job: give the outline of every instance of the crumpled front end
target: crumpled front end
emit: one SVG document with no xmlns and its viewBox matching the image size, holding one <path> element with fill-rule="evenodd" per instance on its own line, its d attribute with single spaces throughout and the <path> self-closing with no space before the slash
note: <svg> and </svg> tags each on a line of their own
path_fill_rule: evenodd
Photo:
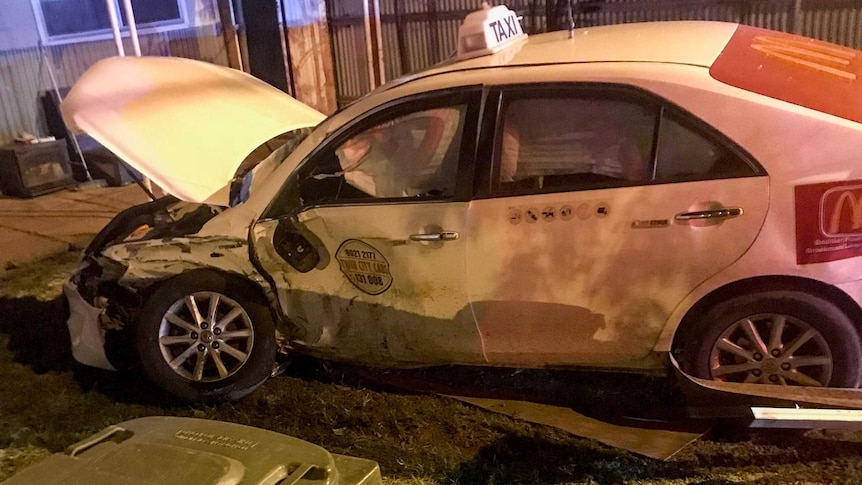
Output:
<svg viewBox="0 0 862 485">
<path fill-rule="evenodd" d="M 64 286 L 64 293 L 69 303 L 70 314 L 67 323 L 70 334 L 73 356 L 76 361 L 89 366 L 110 370 L 115 370 L 114 366 L 110 363 L 105 353 L 104 342 L 104 333 L 101 327 L 101 319 L 105 311 L 87 303 L 78 291 L 77 286 L 69 280 Z"/>
<path fill-rule="evenodd" d="M 136 366 L 130 351 L 133 343 L 129 325 L 135 321 L 136 315 L 157 283 L 190 270 L 206 268 L 242 276 L 266 289 L 265 281 L 249 260 L 247 240 L 229 236 L 194 236 L 204 224 L 222 212 L 222 208 L 182 202 L 169 198 L 130 208 L 121 213 L 99 234 L 85 251 L 81 264 L 64 289 L 70 307 L 69 326 L 73 355 L 76 360 L 86 365 L 111 370 Z"/>
</svg>

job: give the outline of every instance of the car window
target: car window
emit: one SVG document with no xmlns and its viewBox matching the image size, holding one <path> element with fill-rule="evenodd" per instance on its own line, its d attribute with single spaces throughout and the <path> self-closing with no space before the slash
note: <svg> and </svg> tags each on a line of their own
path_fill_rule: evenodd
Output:
<svg viewBox="0 0 862 485">
<path fill-rule="evenodd" d="M 502 114 L 503 121 L 497 151 L 496 194 L 554 191 L 582 187 L 625 185 L 647 182 L 653 179 L 652 150 L 658 107 L 634 102 L 596 98 L 523 98 L 507 103 Z"/>
<path fill-rule="evenodd" d="M 665 111 L 662 118 L 659 132 L 657 153 L 656 176 L 657 181 L 667 181 L 694 180 L 714 178 L 726 178 L 753 175 L 755 173 L 751 166 L 726 147 L 686 124 L 681 117 Z"/>
<path fill-rule="evenodd" d="M 490 189 L 491 195 L 523 195 L 540 193 L 749 176 L 758 174 L 756 169 L 702 123 L 674 108 L 663 107 L 658 99 L 653 102 L 645 97 L 615 89 L 594 89 L 572 90 L 570 94 L 555 88 L 550 96 L 537 95 L 535 91 L 526 89 L 521 93 L 515 92 L 505 95 L 498 122 Z"/>
<path fill-rule="evenodd" d="M 328 150 L 300 184 L 300 195 L 304 205 L 341 201 L 356 201 L 399 198 L 448 197 L 454 195 L 462 135 L 467 109 L 465 104 L 416 111 L 362 126 L 355 130 L 333 149 Z"/>
</svg>

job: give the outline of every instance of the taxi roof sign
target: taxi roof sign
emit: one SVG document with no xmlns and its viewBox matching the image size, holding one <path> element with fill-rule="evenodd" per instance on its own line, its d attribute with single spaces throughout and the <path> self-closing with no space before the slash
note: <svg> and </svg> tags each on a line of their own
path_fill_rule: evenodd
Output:
<svg viewBox="0 0 862 485">
<path fill-rule="evenodd" d="M 497 6 L 491 7 L 485 2 L 482 9 L 468 14 L 459 29 L 457 58 L 462 60 L 497 53 L 513 45 L 518 44 L 527 38 L 520 24 L 520 18 L 511 10 L 504 6 Z"/>
</svg>

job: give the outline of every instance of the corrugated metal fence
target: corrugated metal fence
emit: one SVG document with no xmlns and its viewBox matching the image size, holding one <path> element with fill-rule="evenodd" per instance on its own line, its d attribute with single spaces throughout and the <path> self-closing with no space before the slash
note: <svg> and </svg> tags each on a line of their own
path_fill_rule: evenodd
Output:
<svg viewBox="0 0 862 485">
<path fill-rule="evenodd" d="M 736 22 L 808 36 L 862 49 L 862 0 L 593 0 L 594 11 L 575 13 L 578 26 L 589 26 L 648 21 L 685 20 L 710 20 Z M 457 30 L 463 17 L 481 6 L 482 0 L 380 0 L 382 32 L 382 46 L 386 79 L 426 68 L 449 57 L 456 49 Z M 349 102 L 370 90 L 362 0 L 330 0 L 327 5 L 336 73 L 338 104 Z M 544 31 L 548 21 L 546 17 L 546 0 L 510 0 L 503 2 L 524 17 L 522 23 L 525 29 L 533 33 Z"/>
<path fill-rule="evenodd" d="M 45 47 L 43 56 L 38 48 L 0 51 L 0 145 L 8 143 L 17 133 L 26 132 L 38 135 L 45 135 L 44 116 L 40 102 L 40 94 L 51 88 L 48 66 L 52 68 L 60 88 L 68 88 L 87 68 L 100 59 L 116 55 L 116 48 L 112 40 Z M 218 24 L 140 36 L 142 55 L 174 56 L 202 60 L 221 65 L 227 65 L 225 46 Z M 131 52 L 131 44 L 127 42 L 126 51 Z"/>
<path fill-rule="evenodd" d="M 380 0 L 382 46 L 386 79 L 391 79 L 406 73 L 423 69 L 450 56 L 456 50 L 457 29 L 466 14 L 481 7 L 482 0 Z M 331 0 L 327 5 L 336 74 L 338 102 L 342 104 L 358 97 L 370 90 L 365 39 L 365 22 L 363 14 L 363 0 Z"/>
</svg>

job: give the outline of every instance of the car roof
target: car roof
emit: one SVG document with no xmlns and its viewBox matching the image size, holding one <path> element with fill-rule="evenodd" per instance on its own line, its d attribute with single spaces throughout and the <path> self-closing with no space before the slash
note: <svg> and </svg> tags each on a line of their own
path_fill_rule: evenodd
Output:
<svg viewBox="0 0 862 485">
<path fill-rule="evenodd" d="M 621 24 L 575 29 L 571 34 L 567 31 L 558 31 L 528 36 L 525 42 L 518 43 L 498 53 L 464 60 L 453 58 L 430 68 L 397 78 L 381 86 L 365 96 L 370 97 L 414 81 L 440 75 L 491 68 L 599 62 L 641 62 L 683 64 L 709 68 L 721 53 L 740 26 L 736 23 L 705 21 L 668 21 Z"/>
<path fill-rule="evenodd" d="M 479 68 L 594 62 L 650 62 L 683 64 L 710 67 L 725 47 L 740 25 L 735 23 L 695 21 L 634 23 L 574 29 L 570 38 L 569 31 L 559 31 L 530 36 L 526 42 L 496 54 L 467 60 L 447 63 L 423 72 L 422 76 Z"/>
<path fill-rule="evenodd" d="M 692 66 L 703 68 L 711 78 L 724 84 L 794 105 L 862 124 L 862 86 L 856 79 L 862 79 L 862 52 L 846 47 L 796 35 L 733 23 L 705 21 L 671 21 L 621 24 L 577 29 L 534 35 L 497 53 L 463 60 L 453 59 L 424 71 L 401 78 L 381 87 L 372 94 L 378 93 L 419 80 L 432 81 L 443 76 L 458 78 L 458 74 L 510 67 L 553 66 L 597 63 L 625 63 L 627 71 L 637 78 L 639 63 Z"/>
</svg>

